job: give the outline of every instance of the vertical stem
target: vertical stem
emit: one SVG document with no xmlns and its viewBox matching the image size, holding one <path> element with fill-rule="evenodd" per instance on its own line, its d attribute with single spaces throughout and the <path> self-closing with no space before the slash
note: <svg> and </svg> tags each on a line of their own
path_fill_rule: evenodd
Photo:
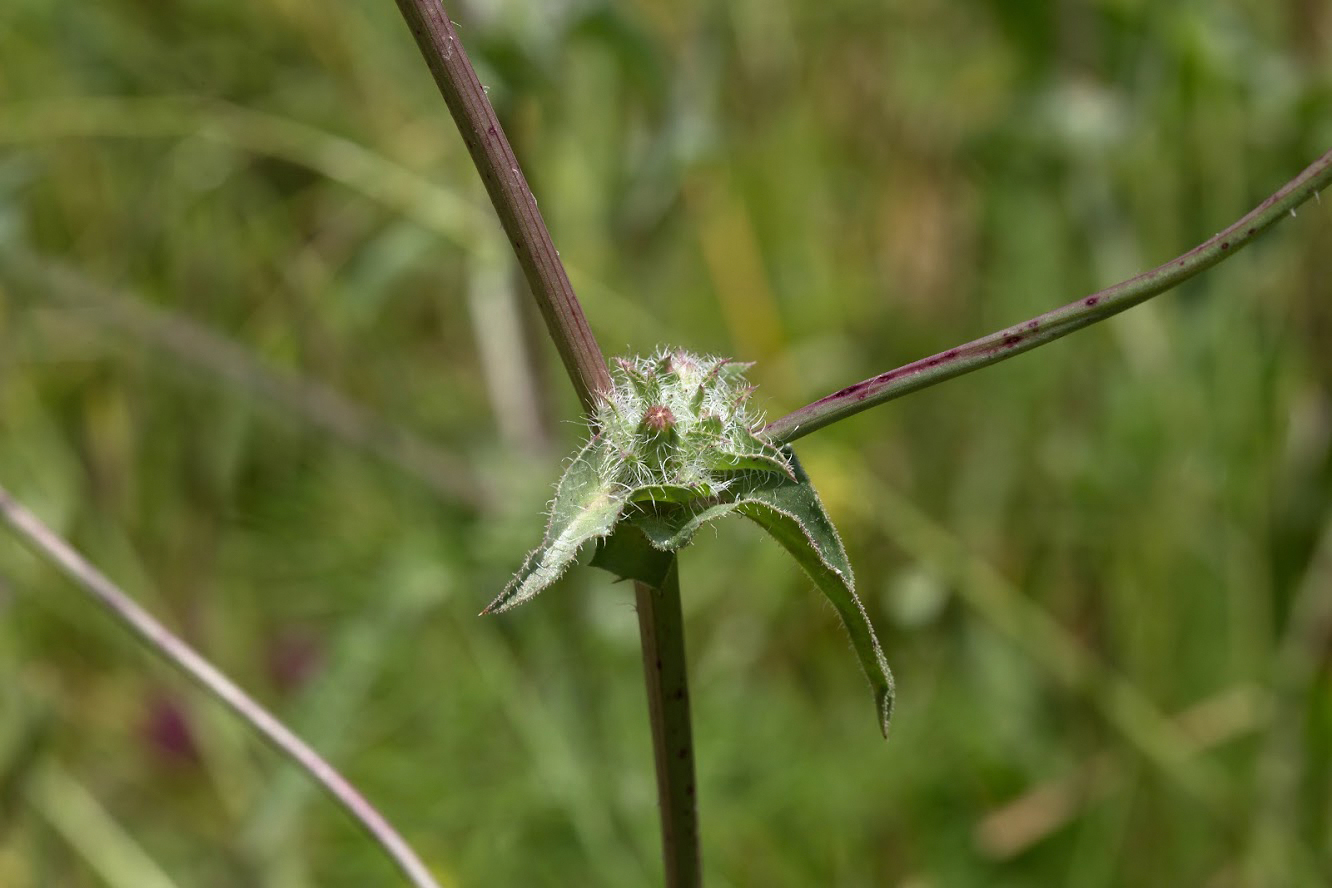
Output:
<svg viewBox="0 0 1332 888">
<path fill-rule="evenodd" d="M 438 85 L 478 169 L 585 410 L 591 413 L 599 396 L 612 388 L 607 367 L 510 145 L 440 0 L 396 0 Z M 676 564 L 674 558 L 662 591 L 636 583 L 639 621 L 658 782 L 667 888 L 690 888 L 701 884 L 692 736 L 689 711 L 681 608 Z"/>
<path fill-rule="evenodd" d="M 589 326 L 516 157 L 455 30 L 439 0 L 395 0 L 410 27 L 477 168 L 584 408 L 591 411 L 596 395 L 611 388 L 603 354 Z"/>
<path fill-rule="evenodd" d="M 689 707 L 682 611 L 678 577 L 678 561 L 674 557 L 661 589 L 636 581 L 635 588 L 658 787 L 667 888 L 692 888 L 701 884 L 694 754 Z"/>
</svg>

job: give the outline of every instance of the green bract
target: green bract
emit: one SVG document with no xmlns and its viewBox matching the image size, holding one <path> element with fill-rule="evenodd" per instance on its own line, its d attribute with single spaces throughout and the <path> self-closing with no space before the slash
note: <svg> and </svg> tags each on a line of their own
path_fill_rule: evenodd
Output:
<svg viewBox="0 0 1332 888">
<path fill-rule="evenodd" d="M 734 511 L 756 522 L 795 557 L 840 614 L 874 691 L 881 728 L 886 736 L 893 705 L 893 679 L 872 626 L 855 592 L 852 573 L 842 543 L 794 453 L 767 440 L 760 431 L 762 423 L 746 406 L 753 389 L 744 381 L 745 364 L 671 350 L 649 358 L 619 359 L 612 371 L 615 390 L 596 407 L 593 437 L 575 456 L 558 484 L 545 537 L 503 592 L 484 611 L 501 612 L 526 601 L 556 581 L 589 541 L 598 544 L 592 563 L 625 578 L 660 586 L 672 553 L 687 545 L 700 525 Z"/>
</svg>

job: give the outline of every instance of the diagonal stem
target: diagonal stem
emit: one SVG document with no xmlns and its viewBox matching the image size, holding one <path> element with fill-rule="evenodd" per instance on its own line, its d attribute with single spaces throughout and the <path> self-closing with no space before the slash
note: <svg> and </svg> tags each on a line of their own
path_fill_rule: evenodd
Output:
<svg viewBox="0 0 1332 888">
<path fill-rule="evenodd" d="M 529 187 L 503 129 L 448 16 L 438 0 L 396 0 L 400 10 L 411 29 L 476 166 L 583 405 L 590 412 L 597 394 L 608 391 L 611 386 L 603 355 L 590 328 Z"/>
<path fill-rule="evenodd" d="M 694 754 L 689 708 L 682 611 L 678 578 L 678 561 L 674 556 L 660 589 L 642 582 L 634 582 L 657 776 L 667 888 L 693 888 L 701 884 Z"/>
<path fill-rule="evenodd" d="M 412 884 L 418 888 L 440 888 L 418 856 L 385 818 L 329 763 L 180 638 L 176 636 L 86 560 L 81 555 L 0 487 L 0 521 L 9 526 L 25 543 L 55 564 L 62 572 L 151 648 L 255 729 L 281 753 L 309 774 L 373 837 Z"/>
<path fill-rule="evenodd" d="M 1114 315 L 1170 289 L 1237 252 L 1332 182 L 1332 151 L 1328 152 L 1244 217 L 1195 248 L 1158 267 L 1025 322 L 851 385 L 797 410 L 769 424 L 765 430 L 775 443 L 784 444 L 866 409 L 990 365 L 1045 344 Z"/>
</svg>

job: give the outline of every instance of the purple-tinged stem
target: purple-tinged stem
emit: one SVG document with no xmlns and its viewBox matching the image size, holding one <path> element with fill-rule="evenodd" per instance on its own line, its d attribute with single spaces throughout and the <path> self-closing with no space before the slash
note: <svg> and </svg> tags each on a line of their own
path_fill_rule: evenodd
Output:
<svg viewBox="0 0 1332 888">
<path fill-rule="evenodd" d="M 415 888 L 440 888 L 423 863 L 385 818 L 330 764 L 203 657 L 165 627 L 0 486 L 0 519 L 33 549 L 55 564 L 63 573 L 151 648 L 260 733 L 271 745 L 315 779 L 379 844 Z"/>
<path fill-rule="evenodd" d="M 454 28 L 439 0 L 397 0 L 397 5 L 411 29 L 478 170 L 584 408 L 591 413 L 597 394 L 610 391 L 611 384 L 603 355 L 595 339 L 510 144 Z"/>
<path fill-rule="evenodd" d="M 509 143 L 440 0 L 396 0 L 472 155 L 586 412 L 593 413 L 597 398 L 613 388 L 607 367 Z M 692 730 L 689 716 L 683 636 L 676 564 L 672 563 L 665 590 L 657 590 L 637 583 L 638 616 L 656 762 L 667 888 L 692 888 L 701 882 L 694 776 Z"/>
<path fill-rule="evenodd" d="M 784 444 L 869 408 L 990 365 L 1045 344 L 1125 310 L 1170 289 L 1218 263 L 1238 251 L 1332 182 L 1332 151 L 1328 152 L 1244 217 L 1195 248 L 1158 267 L 1025 322 L 851 385 L 797 410 L 769 424 L 765 430 L 775 443 Z"/>
</svg>

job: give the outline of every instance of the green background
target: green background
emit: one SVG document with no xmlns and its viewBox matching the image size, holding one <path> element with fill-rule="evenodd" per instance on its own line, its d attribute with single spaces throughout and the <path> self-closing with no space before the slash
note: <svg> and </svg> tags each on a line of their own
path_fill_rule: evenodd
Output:
<svg viewBox="0 0 1332 888">
<path fill-rule="evenodd" d="M 552 483 L 583 433 L 575 401 L 453 125 L 390 0 L 99 0 L 0 3 L 0 482 L 344 769 L 421 852 L 445 886 L 659 884 L 658 823 L 631 589 L 585 567 L 512 614 L 476 617 L 539 538 Z M 899 683 L 898 714 L 887 745 L 837 617 L 778 547 L 738 520 L 704 533 L 682 559 L 706 875 L 711 886 L 1318 885 L 1332 877 L 1332 613 L 1332 301 L 1332 207 L 1324 200 L 1181 290 L 1038 352 L 867 413 L 801 440 L 797 449 L 842 534 Z M 1046 310 L 1179 254 L 1231 222 L 1332 145 L 1332 8 L 1320 0 L 989 0 L 562 0 L 479 0 L 449 8 L 514 142 L 603 348 L 618 355 L 673 345 L 755 361 L 756 402 L 775 417 L 847 384 Z M 339 809 L 7 535 L 0 540 L 0 885 L 146 885 L 154 868 L 181 886 L 397 885 L 397 875 Z"/>
</svg>

